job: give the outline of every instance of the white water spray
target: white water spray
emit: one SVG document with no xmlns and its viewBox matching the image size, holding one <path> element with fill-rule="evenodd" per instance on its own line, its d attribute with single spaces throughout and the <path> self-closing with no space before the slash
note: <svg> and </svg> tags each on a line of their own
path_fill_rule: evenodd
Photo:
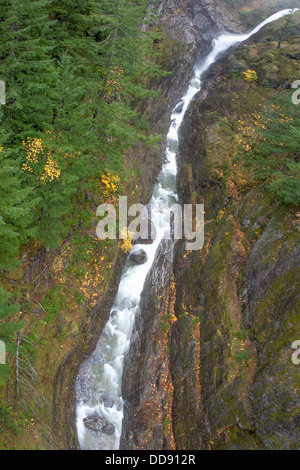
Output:
<svg viewBox="0 0 300 470">
<path fill-rule="evenodd" d="M 159 182 L 155 185 L 150 203 L 152 208 L 151 219 L 156 229 L 156 236 L 154 242 L 150 245 L 135 245 L 132 250 L 137 250 L 141 248 L 147 253 L 148 261 L 142 265 L 133 264 L 128 259 L 123 272 L 114 304 L 108 321 L 99 339 L 95 350 L 91 357 L 82 364 L 76 383 L 77 405 L 77 428 L 78 438 L 81 449 L 100 450 L 115 450 L 119 448 L 119 444 L 122 426 L 123 412 L 123 402 L 121 392 L 124 356 L 129 350 L 131 335 L 144 284 L 153 263 L 157 249 L 160 243 L 170 229 L 169 209 L 159 209 L 162 204 L 170 206 L 177 201 L 176 187 L 178 132 L 185 114 L 192 99 L 201 90 L 201 78 L 211 65 L 216 61 L 220 54 L 234 45 L 243 42 L 259 31 L 264 26 L 297 10 L 282 10 L 263 22 L 248 34 L 240 35 L 222 35 L 214 41 L 211 53 L 206 57 L 201 66 L 195 69 L 195 74 L 189 85 L 188 90 L 174 109 L 171 116 L 171 124 L 167 137 L 167 145 L 164 162 L 159 178 Z M 83 420 L 91 415 L 102 418 L 104 432 L 86 427 Z"/>
</svg>

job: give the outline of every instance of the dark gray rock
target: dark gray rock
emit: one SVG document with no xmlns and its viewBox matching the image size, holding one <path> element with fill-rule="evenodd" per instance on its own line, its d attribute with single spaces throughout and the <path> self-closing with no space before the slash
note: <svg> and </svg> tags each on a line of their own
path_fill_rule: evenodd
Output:
<svg viewBox="0 0 300 470">
<path fill-rule="evenodd" d="M 144 264 L 147 262 L 148 258 L 148 257 L 145 251 L 141 249 L 139 250 L 134 252 L 130 254 L 129 259 L 138 264 Z"/>
<path fill-rule="evenodd" d="M 109 435 L 110 435 L 114 434 L 115 430 L 115 426 L 112 424 L 108 422 L 108 420 L 102 417 L 97 413 L 94 413 L 90 415 L 83 419 L 84 425 L 85 423 L 86 428 L 93 432 L 99 433 L 103 433 Z"/>
<path fill-rule="evenodd" d="M 88 429 L 95 432 L 102 432 L 103 427 L 104 427 L 109 423 L 106 419 L 101 417 L 98 413 L 95 413 L 90 415 L 83 419 L 83 421 L 87 429 Z"/>
<path fill-rule="evenodd" d="M 113 424 L 109 423 L 102 428 L 102 432 L 108 435 L 113 435 L 115 431 L 115 426 Z"/>
</svg>

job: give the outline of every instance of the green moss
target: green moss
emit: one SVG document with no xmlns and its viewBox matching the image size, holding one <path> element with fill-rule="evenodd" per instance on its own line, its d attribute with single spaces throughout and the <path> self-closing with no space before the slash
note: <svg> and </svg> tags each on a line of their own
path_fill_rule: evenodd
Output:
<svg viewBox="0 0 300 470">
<path fill-rule="evenodd" d="M 56 317 L 60 311 L 64 309 L 65 305 L 65 296 L 63 290 L 63 286 L 59 285 L 55 285 L 51 290 L 49 290 L 45 297 L 43 304 L 44 304 L 44 308 L 48 313 L 48 314 L 45 319 L 46 323 L 51 323 L 52 319 Z"/>
</svg>

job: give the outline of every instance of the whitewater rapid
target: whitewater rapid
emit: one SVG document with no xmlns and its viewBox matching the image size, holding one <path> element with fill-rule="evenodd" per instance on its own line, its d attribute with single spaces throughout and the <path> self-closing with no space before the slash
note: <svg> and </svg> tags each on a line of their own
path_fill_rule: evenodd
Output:
<svg viewBox="0 0 300 470">
<path fill-rule="evenodd" d="M 155 224 L 156 234 L 153 243 L 148 245 L 134 245 L 132 250 L 136 251 L 141 248 L 147 253 L 148 259 L 144 265 L 135 264 L 128 258 L 124 268 L 116 297 L 107 323 L 90 358 L 82 364 L 76 382 L 76 394 L 77 398 L 76 421 L 79 444 L 82 450 L 118 450 L 121 433 L 123 415 L 122 378 L 124 357 L 129 351 L 131 335 L 145 281 L 153 263 L 156 252 L 163 238 L 167 237 L 170 230 L 170 206 L 177 202 L 176 186 L 178 133 L 186 112 L 192 99 L 201 89 L 201 79 L 203 75 L 221 54 L 233 46 L 245 41 L 266 25 L 281 18 L 286 15 L 298 9 L 281 11 L 271 16 L 261 23 L 248 34 L 240 35 L 223 34 L 214 41 L 212 51 L 202 60 L 201 65 L 194 68 L 194 76 L 190 83 L 186 92 L 172 112 L 171 117 L 171 123 L 167 137 L 167 144 L 164 161 L 158 180 L 149 203 L 151 208 L 151 221 Z M 86 427 L 84 419 L 90 416 L 103 419 L 104 432 Z"/>
</svg>

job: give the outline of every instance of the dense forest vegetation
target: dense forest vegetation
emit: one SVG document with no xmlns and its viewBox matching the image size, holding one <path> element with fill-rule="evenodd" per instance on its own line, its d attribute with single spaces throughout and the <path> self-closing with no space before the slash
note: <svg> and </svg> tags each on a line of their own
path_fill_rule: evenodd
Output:
<svg viewBox="0 0 300 470">
<path fill-rule="evenodd" d="M 1 107 L 0 140 L 1 144 L 0 165 L 0 260 L 2 273 L 8 273 L 20 263 L 20 247 L 30 241 L 42 244 L 49 249 L 56 249 L 78 225 L 90 223 L 87 207 L 87 194 L 97 190 L 101 175 L 124 174 L 124 151 L 139 141 L 151 143 L 157 140 L 156 136 L 146 136 L 146 127 L 132 104 L 153 93 L 146 88 L 150 78 L 162 73 L 154 61 L 157 55 L 153 49 L 154 34 L 142 32 L 140 20 L 146 16 L 146 1 L 117 0 L 109 1 L 83 0 L 65 0 L 58 2 L 50 0 L 14 1 L 0 1 L 0 36 L 1 78 L 6 84 L 6 105 Z M 13 352 L 12 334 L 20 327 L 18 323 L 1 325 L 1 339 L 5 341 L 9 352 Z M 9 294 L 0 286 L 1 320 L 16 310 L 7 304 Z"/>
</svg>

